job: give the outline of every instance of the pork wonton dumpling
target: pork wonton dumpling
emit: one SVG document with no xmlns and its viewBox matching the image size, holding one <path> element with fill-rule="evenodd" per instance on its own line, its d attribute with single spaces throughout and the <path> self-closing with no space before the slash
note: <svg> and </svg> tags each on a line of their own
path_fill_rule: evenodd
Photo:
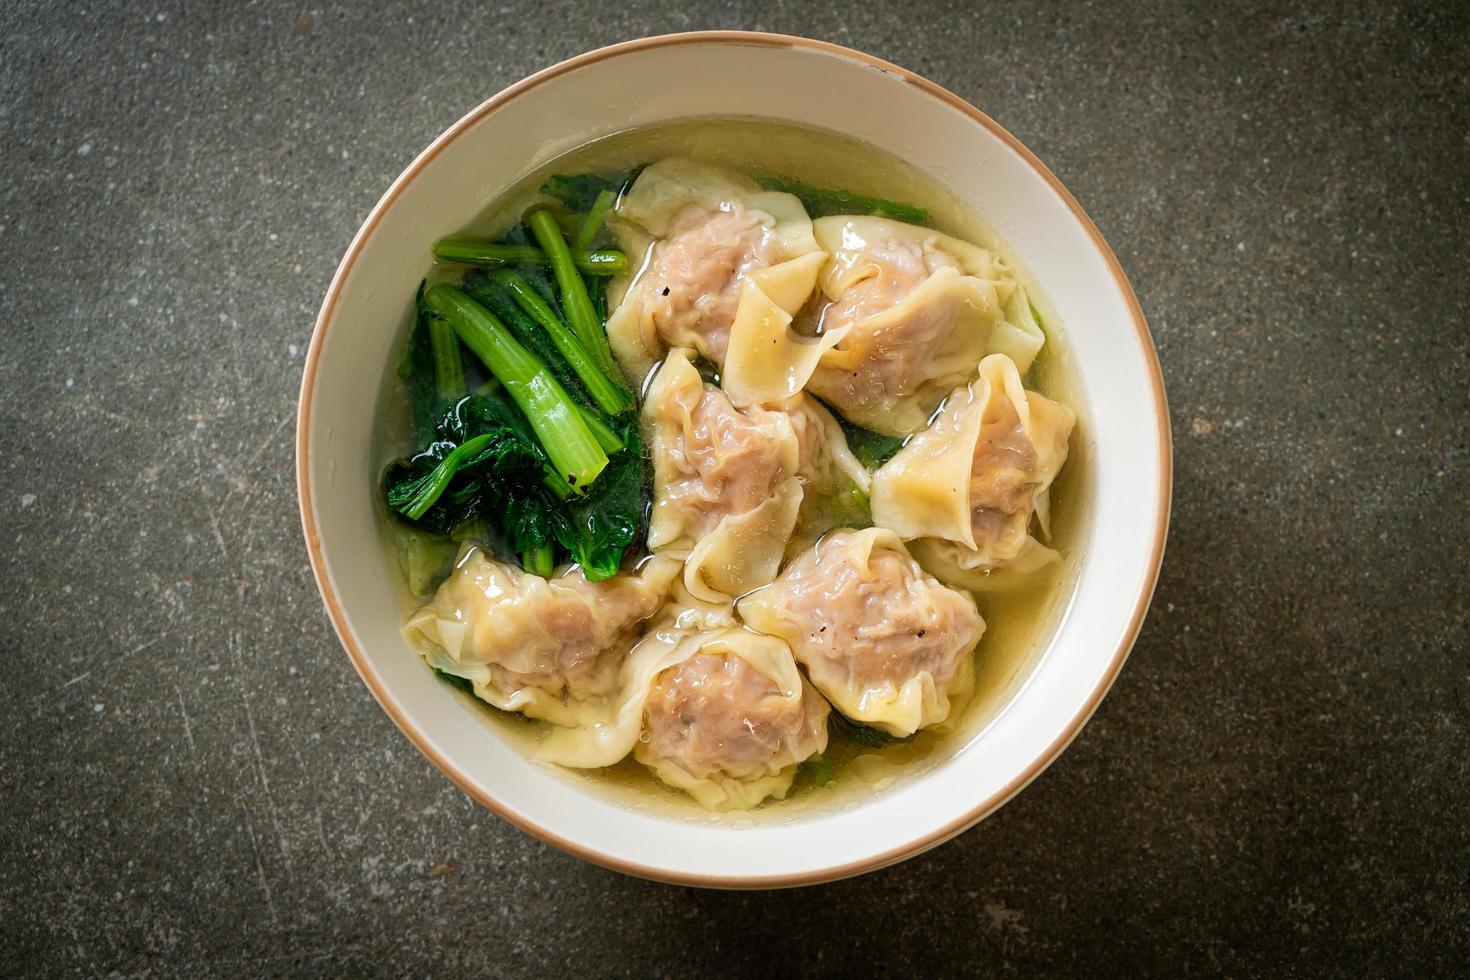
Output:
<svg viewBox="0 0 1470 980">
<path fill-rule="evenodd" d="M 972 598 L 936 581 L 918 566 L 892 531 L 878 528 L 834 531 L 789 564 L 777 581 L 739 600 L 738 613 L 751 628 L 785 639 L 817 688 L 844 715 L 901 737 L 946 720 L 952 700 L 968 689 L 973 679 L 971 653 L 986 627 Z"/>
<path fill-rule="evenodd" d="M 685 561 L 684 584 L 696 597 L 711 601 L 738 595 L 772 579 L 794 528 L 804 493 L 799 475 L 800 445 L 790 415 L 753 406 L 742 411 L 733 406 L 720 388 L 704 383 L 683 348 L 671 351 L 650 386 L 643 408 L 654 466 L 654 500 L 648 535 L 649 550 Z"/>
<path fill-rule="evenodd" d="M 477 696 L 499 708 L 566 725 L 579 724 L 589 708 L 615 692 L 623 662 L 638 633 L 640 623 L 656 613 L 678 574 L 679 562 L 663 558 L 650 559 L 634 574 L 620 574 L 600 582 L 588 582 L 579 569 L 546 580 L 490 558 L 478 547 L 466 550 L 431 602 L 416 611 L 405 624 L 405 634 L 435 668 L 472 681 Z"/>
<path fill-rule="evenodd" d="M 871 499 L 874 521 L 906 539 L 935 538 L 950 546 L 934 545 L 930 549 L 958 567 L 972 570 L 993 568 L 1018 559 L 1029 548 L 1028 561 L 1046 557 L 1028 545 L 1031 519 L 1045 503 L 1048 489 L 1067 458 L 1068 442 L 1076 417 L 1071 409 L 1023 387 L 1016 364 L 1003 355 L 991 355 L 981 362 L 977 380 L 954 391 L 929 427 L 914 437 L 874 475 Z"/>
<path fill-rule="evenodd" d="M 687 346 L 723 365 L 743 288 L 753 274 L 794 262 L 785 274 L 778 268 L 763 275 L 763 287 L 787 304 L 800 292 L 792 313 L 812 290 L 821 260 L 807 214 L 797 197 L 763 189 L 740 173 L 673 157 L 653 164 L 641 173 L 619 206 L 617 223 L 625 246 L 636 251 L 640 240 L 653 239 L 647 259 L 608 320 L 609 339 L 624 371 L 634 379 L 643 378 L 668 346 Z"/>
<path fill-rule="evenodd" d="M 685 790 L 710 809 L 750 808 L 768 797 L 784 798 L 791 785 L 797 764 L 826 748 L 829 706 L 798 670 L 788 645 L 779 639 L 736 628 L 713 634 L 696 634 L 685 657 L 656 673 L 646 702 L 644 730 L 633 753 L 666 783 Z"/>
<path fill-rule="evenodd" d="M 877 432 L 903 436 L 920 430 L 948 391 L 967 381 L 986 352 L 1007 353 L 1025 370 L 1043 344 L 1043 335 L 1010 272 L 992 252 L 926 228 L 875 217 L 836 216 L 818 219 L 813 225 L 817 243 L 831 255 L 818 281 L 829 302 L 820 315 L 822 335 L 842 330 L 841 340 L 823 354 L 806 386 L 852 421 Z"/>
<path fill-rule="evenodd" d="M 545 760 L 572 767 L 595 768 L 613 764 L 632 751 L 666 783 L 685 790 L 711 809 L 751 808 L 769 796 L 785 797 L 799 763 L 826 748 L 828 705 L 801 675 L 786 642 L 739 628 L 730 602 L 704 603 L 676 584 L 673 598 L 623 664 L 620 698 L 582 728 L 556 730 L 543 742 L 539 755 Z"/>
</svg>

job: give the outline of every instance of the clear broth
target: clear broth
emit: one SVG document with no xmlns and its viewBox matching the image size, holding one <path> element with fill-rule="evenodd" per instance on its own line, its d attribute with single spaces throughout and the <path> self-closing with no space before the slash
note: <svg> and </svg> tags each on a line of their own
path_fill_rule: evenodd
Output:
<svg viewBox="0 0 1470 980">
<path fill-rule="evenodd" d="M 1050 544 L 1062 553 L 1063 561 L 1035 574 L 1022 590 L 974 594 L 988 627 L 975 651 L 976 683 L 968 702 L 956 705 L 948 722 L 881 749 L 858 745 L 834 725 L 826 756 L 832 764 L 833 778 L 821 786 L 810 785 L 802 773 L 786 801 L 770 801 L 753 811 L 722 813 L 707 812 L 684 793 L 666 786 L 631 757 L 607 769 L 582 771 L 549 766 L 563 777 L 623 807 L 696 821 L 739 825 L 788 821 L 815 808 L 849 808 L 943 763 L 979 735 L 1018 693 L 1059 626 L 1073 590 L 1090 473 L 1088 423 L 1062 329 L 1042 290 L 988 225 L 953 194 L 909 165 L 873 147 L 838 134 L 755 119 L 711 117 L 622 133 L 585 145 L 525 177 L 462 230 L 462 234 L 497 238 L 541 197 L 538 190 L 549 175 L 619 171 L 670 156 L 684 156 L 757 175 L 789 176 L 813 184 L 925 206 L 936 229 L 996 251 L 1011 265 L 1041 318 L 1047 342 L 1025 379 L 1026 386 L 1072 407 L 1079 415 L 1067 463 L 1053 485 Z M 410 451 L 406 386 L 389 370 L 380 413 L 380 466 Z M 500 712 L 467 695 L 460 695 L 475 706 L 493 733 L 530 753 L 545 729 L 543 723 Z M 390 564 L 399 569 L 392 520 L 383 508 L 380 532 Z M 399 574 L 404 615 L 420 604 Z M 406 298 L 405 338 L 410 324 L 411 298 Z M 445 279 L 458 272 L 435 271 Z"/>
</svg>

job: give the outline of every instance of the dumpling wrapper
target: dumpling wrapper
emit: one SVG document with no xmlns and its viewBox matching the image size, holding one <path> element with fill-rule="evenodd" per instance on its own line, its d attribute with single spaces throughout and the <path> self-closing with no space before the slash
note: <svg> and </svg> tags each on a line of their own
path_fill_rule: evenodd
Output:
<svg viewBox="0 0 1470 980">
<path fill-rule="evenodd" d="M 786 413 L 758 408 L 736 409 L 718 387 L 704 383 L 683 348 L 671 350 L 649 388 L 643 409 L 654 467 L 654 498 L 647 543 L 652 552 L 684 561 L 684 584 L 692 594 L 706 601 L 726 600 L 772 580 L 797 520 L 804 492 L 799 470 L 801 447 L 791 419 Z"/>
<path fill-rule="evenodd" d="M 765 277 L 765 292 L 779 306 L 790 305 L 793 286 L 801 286 L 809 265 L 820 267 L 820 260 L 795 261 L 819 252 L 808 216 L 796 196 L 763 189 L 739 172 L 673 157 L 646 167 L 622 201 L 611 225 L 630 254 L 646 256 L 631 280 L 614 283 L 609 299 L 616 299 L 607 326 L 610 344 L 624 372 L 635 381 L 643 380 L 669 347 L 687 346 L 723 366 L 730 333 L 747 279 L 759 271 L 785 265 L 788 271 Z M 815 270 L 800 299 L 812 293 Z"/>
<path fill-rule="evenodd" d="M 615 692 L 623 659 L 639 633 L 639 624 L 657 612 L 681 568 L 678 561 L 656 557 L 645 561 L 635 574 L 620 574 L 600 582 L 588 582 L 578 568 L 546 580 L 489 557 L 479 547 L 466 549 L 431 601 L 414 612 L 404 625 L 405 636 L 433 667 L 472 682 L 477 696 L 498 708 L 563 725 L 579 725 Z"/>
<path fill-rule="evenodd" d="M 822 357 L 806 385 L 851 421 L 877 432 L 904 436 L 922 429 L 947 392 L 968 380 L 984 354 L 999 352 L 1012 357 L 1024 372 L 1045 341 L 1010 270 L 990 251 L 933 230 L 881 218 L 862 216 L 831 216 L 813 222 L 814 238 L 830 256 L 819 277 L 819 284 L 830 301 L 822 315 L 822 333 L 847 331 Z"/>
<path fill-rule="evenodd" d="M 813 292 L 819 267 L 827 260 L 824 252 L 813 252 L 799 258 L 752 273 L 746 280 L 732 327 L 721 382 L 732 402 L 740 407 L 781 402 L 798 394 L 807 384 L 823 355 L 846 336 L 850 328 L 835 329 L 815 338 L 798 336 L 790 327 L 794 316 Z"/>
<path fill-rule="evenodd" d="M 1075 414 L 1071 409 L 1023 387 L 1017 366 L 1005 355 L 986 356 L 973 383 L 954 390 L 928 428 L 918 434 L 874 474 L 871 497 L 873 521 L 906 539 L 935 538 L 957 546 L 940 550 L 959 568 L 970 570 L 992 568 L 1018 559 L 1030 540 L 1028 529 L 1033 516 L 1047 507 L 1049 487 L 1066 460 Z"/>
<path fill-rule="evenodd" d="M 1034 585 L 1033 575 L 1060 562 L 1062 555 L 1028 534 L 1019 552 L 1014 558 L 992 565 L 977 564 L 974 560 L 975 553 L 955 543 L 936 538 L 925 538 L 908 542 L 909 550 L 924 570 L 949 586 L 979 593 L 996 593 L 1011 592 Z"/>
<path fill-rule="evenodd" d="M 876 528 L 834 531 L 790 563 L 775 582 L 740 599 L 736 609 L 750 628 L 785 639 L 819 691 L 845 716 L 902 737 L 947 720 L 953 703 L 966 697 L 973 684 L 972 653 L 986 626 L 971 596 L 947 587 L 924 572 L 892 531 Z"/>
<path fill-rule="evenodd" d="M 865 494 L 870 492 L 872 475 L 851 451 L 840 424 L 818 400 L 804 394 L 800 394 L 779 406 L 791 419 L 797 437 L 799 449 L 798 471 L 807 486 L 828 491 L 848 483 Z"/>
<path fill-rule="evenodd" d="M 715 810 L 751 808 L 770 797 L 785 798 L 800 762 L 826 748 L 828 705 L 798 671 L 788 645 L 774 637 L 755 634 L 738 626 L 729 603 L 705 603 L 681 590 L 623 664 L 620 699 L 588 726 L 552 732 L 539 748 L 540 759 L 580 769 L 610 766 L 632 752 L 663 781 L 689 793 L 703 806 Z M 694 682 L 709 678 L 709 666 L 721 660 L 728 664 L 726 683 L 702 699 Z M 680 670 L 691 672 L 692 678 L 678 677 Z"/>
</svg>

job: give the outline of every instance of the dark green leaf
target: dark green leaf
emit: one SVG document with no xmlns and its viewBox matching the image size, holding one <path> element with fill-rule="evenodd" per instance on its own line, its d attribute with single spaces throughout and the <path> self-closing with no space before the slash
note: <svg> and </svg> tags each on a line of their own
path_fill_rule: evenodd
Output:
<svg viewBox="0 0 1470 980">
<path fill-rule="evenodd" d="M 758 180 L 762 187 L 791 194 L 798 198 L 812 218 L 834 215 L 872 215 L 917 224 L 929 224 L 930 218 L 929 211 L 919 206 L 854 193 L 840 189 L 818 188 L 787 177 L 765 177 Z"/>
<path fill-rule="evenodd" d="M 473 696 L 475 692 L 473 683 L 468 679 L 457 675 L 451 674 L 438 668 L 432 668 L 436 676 L 443 681 L 463 692 Z"/>
<path fill-rule="evenodd" d="M 851 741 L 867 748 L 883 748 L 901 742 L 909 741 L 912 737 L 898 738 L 881 729 L 860 723 L 833 712 L 834 727 Z"/>
<path fill-rule="evenodd" d="M 849 448 L 861 463 L 869 469 L 876 469 L 895 455 L 905 442 L 904 437 L 881 434 L 858 426 L 848 421 L 834 410 L 834 415 L 839 421 Z"/>
<path fill-rule="evenodd" d="M 438 533 L 449 533 L 458 525 L 481 516 L 499 522 L 490 505 L 498 499 L 507 506 L 492 508 L 498 512 L 544 493 L 540 484 L 548 460 L 523 417 L 500 389 L 483 394 L 467 395 L 447 408 L 434 428 L 436 439 L 412 459 L 391 464 L 384 476 L 386 501 L 399 517 L 414 526 Z M 462 461 L 446 489 L 429 510 L 416 520 L 407 516 L 408 507 L 440 462 L 465 442 L 487 435 L 493 437 L 483 450 Z M 521 527 L 518 542 L 531 538 L 539 545 L 551 541 L 550 524 L 543 521 L 539 535 Z"/>
<path fill-rule="evenodd" d="M 618 571 L 626 550 L 638 536 L 645 508 L 644 493 L 650 482 L 646 477 L 646 465 L 635 416 L 627 415 L 611 423 L 626 444 L 623 450 L 610 456 L 608 466 L 585 495 L 564 501 L 557 509 L 556 539 L 592 582 L 609 578 Z"/>
<path fill-rule="evenodd" d="M 696 356 L 692 363 L 704 382 L 710 384 L 719 385 L 721 380 L 721 372 L 718 364 L 701 354 Z"/>
<path fill-rule="evenodd" d="M 593 174 L 569 175 L 554 175 L 541 187 L 542 192 L 558 200 L 572 212 L 584 212 L 589 211 L 601 190 L 609 190 L 619 195 L 631 181 L 635 172 L 630 171 L 607 176 L 601 176 Z"/>
</svg>

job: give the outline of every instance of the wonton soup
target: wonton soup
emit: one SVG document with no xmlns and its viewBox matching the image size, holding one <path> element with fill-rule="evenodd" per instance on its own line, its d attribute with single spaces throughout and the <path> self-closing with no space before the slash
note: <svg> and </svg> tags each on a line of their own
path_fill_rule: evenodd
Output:
<svg viewBox="0 0 1470 980">
<path fill-rule="evenodd" d="M 1036 289 L 978 217 L 902 162 L 835 135 L 752 120 L 709 119 L 620 134 L 561 158 L 494 203 L 466 230 L 435 245 L 435 267 L 416 298 L 403 357 L 383 398 L 385 536 L 403 574 L 406 639 L 428 666 L 482 705 L 496 736 L 628 803 L 682 806 L 690 812 L 783 810 L 875 792 L 950 755 L 1004 706 L 1045 644 L 1070 588 L 1083 461 L 1072 451 L 1080 406 L 1059 334 Z"/>
</svg>

